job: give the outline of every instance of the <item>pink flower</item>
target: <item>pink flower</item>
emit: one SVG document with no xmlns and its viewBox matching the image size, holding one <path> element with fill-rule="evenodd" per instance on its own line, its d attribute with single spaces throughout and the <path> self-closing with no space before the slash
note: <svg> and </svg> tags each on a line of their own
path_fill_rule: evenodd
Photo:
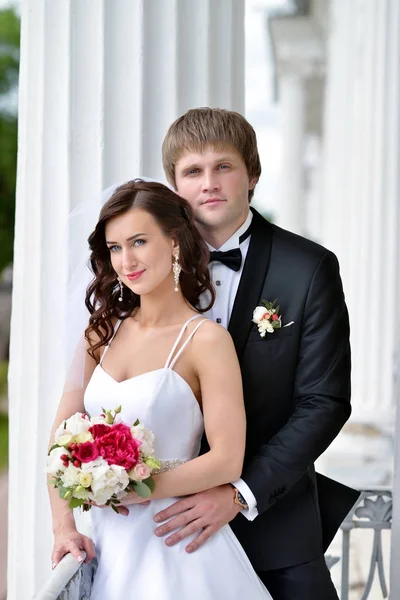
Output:
<svg viewBox="0 0 400 600">
<path fill-rule="evenodd" d="M 89 432 L 92 433 L 94 439 L 96 439 L 110 432 L 110 428 L 108 425 L 104 424 L 95 424 L 89 428 Z"/>
<path fill-rule="evenodd" d="M 74 453 L 74 458 L 81 462 L 86 463 L 90 462 L 98 458 L 99 454 L 99 450 L 96 443 L 90 442 L 85 442 L 80 444 L 75 448 Z"/>
<path fill-rule="evenodd" d="M 108 428 L 108 432 L 95 440 L 99 450 L 100 455 L 105 459 L 108 464 L 113 464 L 121 466 L 127 470 L 131 469 L 138 463 L 139 457 L 139 451 L 140 443 L 132 437 L 129 427 L 121 423 L 115 424 Z"/>
<path fill-rule="evenodd" d="M 138 481 L 144 480 L 150 477 L 151 471 L 151 469 L 144 463 L 138 463 L 129 473 L 129 475 L 130 479 Z"/>
</svg>

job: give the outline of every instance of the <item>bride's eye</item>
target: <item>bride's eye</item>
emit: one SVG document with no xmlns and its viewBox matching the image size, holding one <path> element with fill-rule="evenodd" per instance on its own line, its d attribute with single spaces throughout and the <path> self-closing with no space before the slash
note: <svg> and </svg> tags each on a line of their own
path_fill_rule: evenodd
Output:
<svg viewBox="0 0 400 600">
<path fill-rule="evenodd" d="M 120 250 L 122 248 L 118 245 L 112 245 L 114 246 L 109 246 L 108 248 L 110 252 L 116 252 Z"/>
<path fill-rule="evenodd" d="M 143 245 L 147 242 L 143 239 L 139 238 L 140 239 L 136 239 L 133 243 L 134 247 L 135 245 L 139 246 Z"/>
</svg>

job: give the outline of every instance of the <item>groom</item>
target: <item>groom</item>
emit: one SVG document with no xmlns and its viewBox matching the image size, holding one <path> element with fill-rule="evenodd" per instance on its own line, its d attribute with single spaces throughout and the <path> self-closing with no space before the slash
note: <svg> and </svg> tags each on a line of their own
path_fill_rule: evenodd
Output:
<svg viewBox="0 0 400 600">
<path fill-rule="evenodd" d="M 196 533 L 186 550 L 193 552 L 222 526 L 229 522 L 256 570 L 275 600 L 334 600 L 337 596 L 324 560 L 324 551 L 357 497 L 353 490 L 315 474 L 313 464 L 337 435 L 350 415 L 350 361 L 349 326 L 337 259 L 333 253 L 317 244 L 271 224 L 249 205 L 261 172 L 255 132 L 249 123 L 238 113 L 219 109 L 201 108 L 190 110 L 171 125 L 163 144 L 163 164 L 169 182 L 192 206 L 198 227 L 210 249 L 210 271 L 218 297 L 208 317 L 228 328 L 233 338 L 241 366 L 247 415 L 247 445 L 242 479 L 183 499 L 157 515 L 157 535 L 166 537 L 166 544 L 171 545 Z M 255 308 L 277 298 L 282 327 L 262 336 L 252 319 Z"/>
</svg>

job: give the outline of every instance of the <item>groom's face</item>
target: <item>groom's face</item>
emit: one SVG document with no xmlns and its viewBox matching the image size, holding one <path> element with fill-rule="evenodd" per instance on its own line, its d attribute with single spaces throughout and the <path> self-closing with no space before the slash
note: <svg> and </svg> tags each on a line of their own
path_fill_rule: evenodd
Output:
<svg viewBox="0 0 400 600">
<path fill-rule="evenodd" d="M 232 232 L 239 228 L 246 218 L 249 210 L 248 192 L 256 185 L 256 179 L 249 181 L 246 166 L 240 154 L 231 145 L 218 150 L 209 145 L 202 151 L 195 152 L 185 151 L 175 165 L 175 177 L 177 192 L 191 204 L 196 222 L 204 233 L 231 230 Z"/>
</svg>

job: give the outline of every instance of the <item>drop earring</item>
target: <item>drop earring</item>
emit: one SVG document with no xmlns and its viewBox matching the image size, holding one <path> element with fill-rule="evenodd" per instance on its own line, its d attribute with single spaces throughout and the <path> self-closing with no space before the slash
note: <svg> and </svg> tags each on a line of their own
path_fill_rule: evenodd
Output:
<svg viewBox="0 0 400 600">
<path fill-rule="evenodd" d="M 120 294 L 118 299 L 120 303 L 121 302 L 123 301 L 123 285 L 121 280 L 119 277 L 117 279 L 119 284 Z"/>
<path fill-rule="evenodd" d="M 180 274 L 182 269 L 180 264 L 179 261 L 179 253 L 178 253 L 174 255 L 174 262 L 172 268 L 174 276 L 174 280 L 175 286 L 173 291 L 178 292 L 179 288 L 178 287 Z"/>
</svg>

